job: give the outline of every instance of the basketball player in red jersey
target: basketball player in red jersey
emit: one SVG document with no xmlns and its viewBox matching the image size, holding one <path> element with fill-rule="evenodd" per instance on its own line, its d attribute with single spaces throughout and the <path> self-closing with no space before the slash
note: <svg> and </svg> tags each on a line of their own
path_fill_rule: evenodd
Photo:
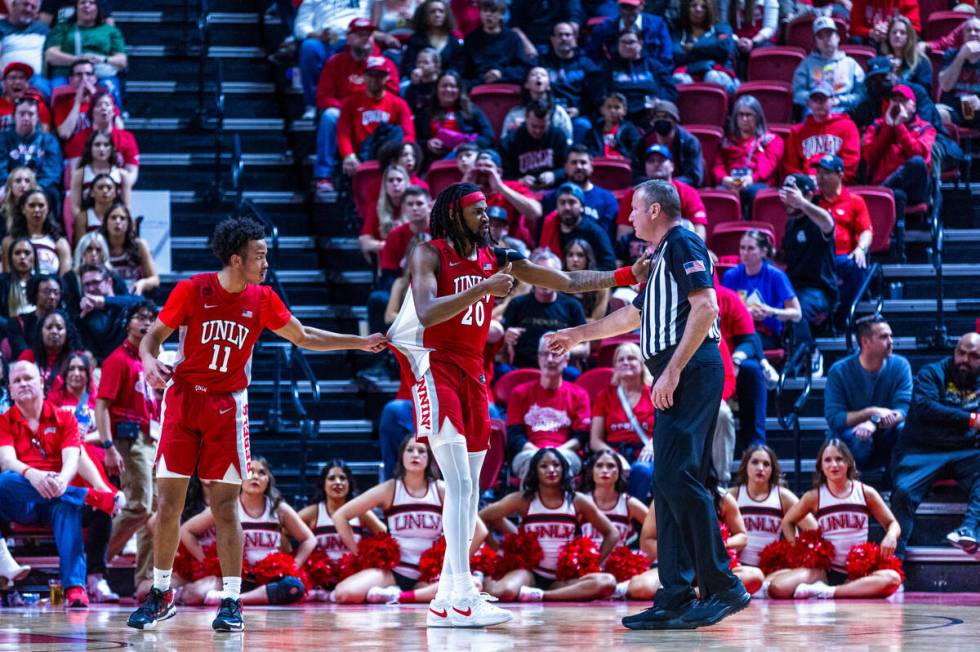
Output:
<svg viewBox="0 0 980 652">
<path fill-rule="evenodd" d="M 377 334 L 366 337 L 342 335 L 302 325 L 270 287 L 261 285 L 269 266 L 263 226 L 249 219 L 226 219 L 217 225 L 211 239 L 212 250 L 224 265 L 220 272 L 200 274 L 178 283 L 140 346 L 146 381 L 156 387 L 166 386 L 162 410 L 162 431 L 157 452 L 158 523 L 155 529 L 153 586 L 142 605 L 129 617 L 128 626 L 144 630 L 175 615 L 174 593 L 170 586 L 173 561 L 179 541 L 179 522 L 190 478 L 196 472 L 201 481 L 211 481 L 211 507 L 215 520 L 218 553 L 223 575 L 222 604 L 211 626 L 218 631 L 240 631 L 244 628 L 239 597 L 241 588 L 242 534 L 237 505 L 241 481 L 250 476 L 247 393 L 254 345 L 265 327 L 298 346 L 319 351 L 350 349 L 378 352 L 385 347 L 385 336 Z M 157 359 L 161 344 L 178 328 L 180 333 L 178 362 L 171 368 Z"/>
<path fill-rule="evenodd" d="M 437 594 L 427 610 L 428 627 L 480 627 L 508 622 L 512 614 L 491 604 L 474 589 L 470 575 L 468 549 L 477 518 L 480 470 L 489 444 L 488 390 L 483 373 L 483 352 L 490 326 L 493 297 L 504 297 L 510 292 L 514 279 L 566 292 L 583 292 L 633 283 L 649 274 L 649 263 L 644 259 L 620 270 L 563 272 L 533 264 L 516 251 L 490 246 L 486 198 L 478 187 L 468 182 L 450 185 L 437 197 L 429 225 L 434 240 L 414 248 L 409 263 L 411 286 L 400 311 L 387 335 L 400 363 L 404 379 L 412 389 L 418 438 L 428 440 L 447 486 L 442 517 L 447 549 Z"/>
</svg>

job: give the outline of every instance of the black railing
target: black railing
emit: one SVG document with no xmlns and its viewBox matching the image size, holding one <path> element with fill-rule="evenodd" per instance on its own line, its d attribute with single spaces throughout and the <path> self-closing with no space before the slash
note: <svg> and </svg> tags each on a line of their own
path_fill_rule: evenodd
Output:
<svg viewBox="0 0 980 652">
<path fill-rule="evenodd" d="M 220 202 L 221 194 L 221 172 L 222 168 L 221 161 L 223 151 L 224 141 L 225 101 L 223 64 L 220 59 L 215 59 L 214 67 L 215 73 L 215 98 L 214 107 L 215 113 L 214 136 L 214 168 L 213 193 Z"/>
<path fill-rule="evenodd" d="M 242 150 L 240 135 L 236 133 L 233 137 L 232 142 L 232 149 L 230 161 L 230 173 L 229 177 L 231 186 L 230 189 L 234 196 L 234 203 L 236 214 L 243 202 L 244 191 L 242 180 L 245 165 Z"/>
<path fill-rule="evenodd" d="M 846 323 L 846 343 L 848 352 L 853 353 L 856 347 L 854 337 L 856 326 L 858 304 L 868 295 L 870 299 L 875 301 L 875 307 L 872 314 L 881 314 L 885 300 L 880 292 L 876 298 L 872 299 L 870 293 L 873 282 L 880 289 L 883 285 L 883 269 L 879 263 L 872 263 L 856 295 L 849 306 Z"/>
<path fill-rule="evenodd" d="M 944 224 L 941 212 L 934 206 L 934 210 L 930 213 L 931 261 L 934 270 L 936 301 L 936 320 L 933 330 L 931 345 L 937 348 L 947 348 L 950 344 L 945 322 L 944 303 L 943 255 L 944 247 Z M 966 184 L 969 188 L 969 177 Z"/>
<path fill-rule="evenodd" d="M 197 111 L 199 122 L 204 124 L 207 111 L 206 90 L 207 64 L 210 52 L 211 42 L 211 29 L 210 24 L 211 14 L 209 0 L 197 0 L 197 34 L 200 44 L 198 55 L 198 62 Z"/>
<path fill-rule="evenodd" d="M 776 390 L 776 408 L 779 425 L 793 436 L 794 476 L 797 491 L 801 491 L 805 488 L 802 476 L 802 435 L 799 420 L 802 412 L 810 395 L 812 387 L 812 349 L 809 341 L 797 345 L 784 366 L 779 378 Z M 788 410 L 784 406 L 784 397 L 787 391 L 786 384 L 787 380 L 795 377 L 803 379 L 803 387 L 796 399 Z"/>
</svg>

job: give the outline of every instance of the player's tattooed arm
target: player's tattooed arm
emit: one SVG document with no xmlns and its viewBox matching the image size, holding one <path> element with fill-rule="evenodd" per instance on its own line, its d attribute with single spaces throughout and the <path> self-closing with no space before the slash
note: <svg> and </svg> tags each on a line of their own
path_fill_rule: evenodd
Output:
<svg viewBox="0 0 980 652">
<path fill-rule="evenodd" d="M 615 287 L 617 283 L 615 271 L 601 271 L 593 270 L 567 271 L 557 270 L 533 263 L 525 259 L 513 262 L 513 272 L 515 277 L 530 284 L 549 288 L 568 293 L 580 293 Z M 641 257 L 632 266 L 632 273 L 638 282 L 644 282 L 649 275 L 650 263 L 648 257 Z"/>
</svg>

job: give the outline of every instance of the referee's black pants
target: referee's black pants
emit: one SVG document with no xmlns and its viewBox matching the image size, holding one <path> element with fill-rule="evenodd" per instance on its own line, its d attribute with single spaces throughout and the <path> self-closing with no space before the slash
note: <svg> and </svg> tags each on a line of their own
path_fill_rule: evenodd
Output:
<svg viewBox="0 0 980 652">
<path fill-rule="evenodd" d="M 729 570 L 729 559 L 721 538 L 714 501 L 705 485 L 711 466 L 712 440 L 721 400 L 724 380 L 723 365 L 717 344 L 706 342 L 698 348 L 682 372 L 673 399 L 673 406 L 665 411 L 657 410 L 653 438 L 655 460 L 653 490 L 656 511 L 659 575 L 662 587 L 655 600 L 658 606 L 668 608 L 681 605 L 694 598 L 694 582 L 696 576 L 702 598 L 733 587 L 739 581 Z M 656 379 L 669 360 L 669 351 L 646 362 Z"/>
</svg>

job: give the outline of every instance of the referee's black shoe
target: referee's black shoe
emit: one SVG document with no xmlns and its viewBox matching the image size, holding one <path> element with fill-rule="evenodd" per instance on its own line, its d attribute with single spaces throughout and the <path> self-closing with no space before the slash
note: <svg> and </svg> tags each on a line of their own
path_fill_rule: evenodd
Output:
<svg viewBox="0 0 980 652">
<path fill-rule="evenodd" d="M 724 591 L 713 594 L 707 598 L 698 602 L 694 607 L 681 616 L 680 620 L 694 627 L 710 626 L 716 624 L 726 617 L 744 609 L 752 599 L 739 580 L 736 585 Z"/>
<path fill-rule="evenodd" d="M 624 627 L 634 630 L 692 629 L 697 625 L 688 625 L 682 621 L 682 617 L 699 603 L 692 599 L 674 608 L 660 607 L 655 604 L 642 612 L 624 617 L 622 623 Z"/>
</svg>

